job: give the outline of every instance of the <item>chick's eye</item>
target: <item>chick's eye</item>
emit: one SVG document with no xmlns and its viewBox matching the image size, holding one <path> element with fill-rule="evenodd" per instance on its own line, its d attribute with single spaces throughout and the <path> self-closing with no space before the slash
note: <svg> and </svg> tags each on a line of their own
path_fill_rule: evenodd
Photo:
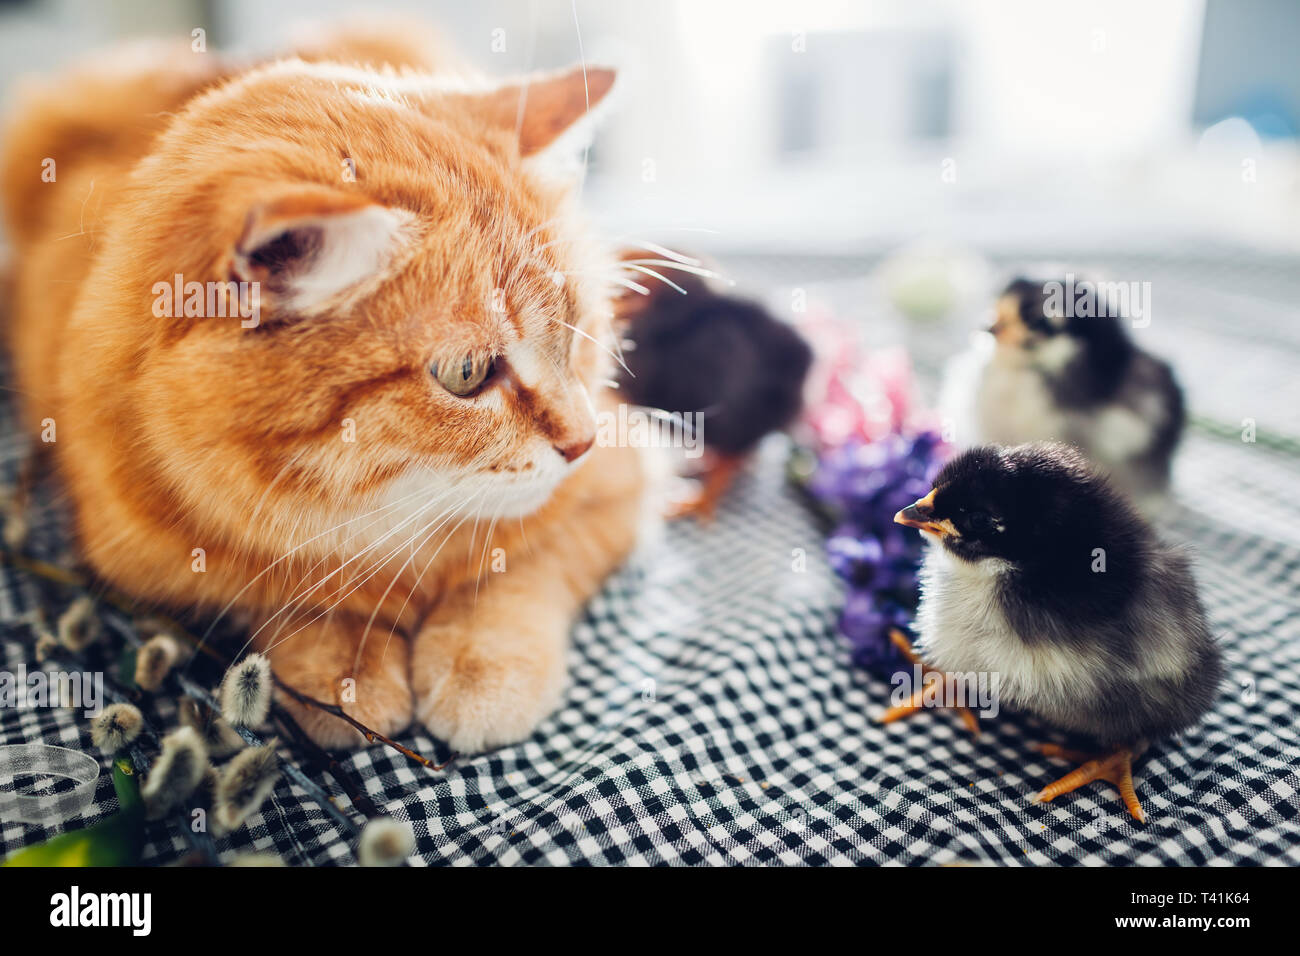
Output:
<svg viewBox="0 0 1300 956">
<path fill-rule="evenodd" d="M 994 528 L 994 521 L 988 513 L 980 511 L 976 511 L 968 515 L 967 522 L 970 529 L 973 533 L 980 534 L 986 533 Z"/>
<path fill-rule="evenodd" d="M 438 362 L 432 366 L 431 372 L 441 385 L 454 395 L 467 397 L 483 386 L 495 370 L 495 356 L 469 355 L 459 361 Z"/>
</svg>

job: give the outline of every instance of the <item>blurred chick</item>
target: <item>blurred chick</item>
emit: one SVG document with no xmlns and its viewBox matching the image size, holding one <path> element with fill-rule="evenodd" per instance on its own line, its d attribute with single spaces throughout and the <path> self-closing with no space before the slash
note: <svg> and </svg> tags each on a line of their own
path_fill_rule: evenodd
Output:
<svg viewBox="0 0 1300 956">
<path fill-rule="evenodd" d="M 1182 393 L 1168 365 L 1137 347 L 1126 332 L 1121 318 L 1107 313 L 1106 303 L 1097 300 L 1093 316 L 1065 315 L 1052 302 L 1047 283 L 1019 278 L 1010 283 L 997 301 L 995 323 L 969 350 L 948 364 L 940 404 L 961 447 L 988 442 L 1008 445 L 1049 439 L 1074 444 L 1149 514 L 1156 513 L 1167 488 L 1172 457 L 1186 419 Z"/>
<path fill-rule="evenodd" d="M 619 316 L 626 318 L 624 363 L 618 387 L 633 403 L 674 413 L 702 412 L 700 440 L 705 448 L 699 494 L 674 509 L 674 516 L 691 514 L 710 518 L 744 462 L 763 437 L 788 425 L 801 411 L 804 382 L 812 362 L 812 349 L 789 324 L 776 319 L 756 303 L 715 292 L 701 277 L 673 273 L 672 285 L 653 283 L 648 294 L 623 296 Z"/>
<path fill-rule="evenodd" d="M 1083 763 L 1078 769 L 1040 791 L 1036 801 L 1049 801 L 1096 779 L 1114 782 L 1133 818 L 1146 820 L 1132 784 L 1132 762 L 1150 742 L 1190 727 L 1214 704 L 1223 676 L 1220 652 L 1210 633 L 1186 555 L 1163 544 L 1127 501 L 1072 448 L 1045 442 L 1011 448 L 979 447 L 958 455 L 940 471 L 930 494 L 896 514 L 898 524 L 919 528 L 930 544 L 921 571 L 921 599 L 916 619 L 919 657 L 933 668 L 952 673 L 973 671 L 1000 674 L 1000 702 L 1031 713 L 1061 730 L 1092 739 L 1101 757 L 1047 746 L 1045 752 Z"/>
</svg>

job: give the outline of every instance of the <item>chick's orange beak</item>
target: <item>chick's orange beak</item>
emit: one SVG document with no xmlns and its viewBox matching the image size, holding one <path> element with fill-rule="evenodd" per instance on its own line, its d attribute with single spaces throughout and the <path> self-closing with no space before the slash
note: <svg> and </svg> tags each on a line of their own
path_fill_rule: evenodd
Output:
<svg viewBox="0 0 1300 956">
<path fill-rule="evenodd" d="M 1000 344 L 1009 345 L 1021 345 L 1027 337 L 1027 331 L 1021 318 L 1019 301 L 1013 296 L 1005 296 L 997 302 L 995 319 L 987 331 L 993 334 Z"/>
<path fill-rule="evenodd" d="M 934 489 L 925 497 L 897 512 L 894 517 L 895 523 L 909 527 L 913 527 L 940 537 L 958 533 L 951 520 L 946 519 L 938 521 L 934 520 L 934 500 L 937 489 Z"/>
</svg>

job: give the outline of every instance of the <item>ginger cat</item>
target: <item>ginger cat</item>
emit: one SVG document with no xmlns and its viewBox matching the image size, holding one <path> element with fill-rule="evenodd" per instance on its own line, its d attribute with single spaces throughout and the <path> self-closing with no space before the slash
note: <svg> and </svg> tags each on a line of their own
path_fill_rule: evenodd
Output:
<svg viewBox="0 0 1300 956">
<path fill-rule="evenodd" d="M 53 437 L 53 458 L 74 506 L 80 554 L 105 582 L 162 607 L 239 613 L 281 680 L 387 734 L 418 720 L 457 751 L 477 751 L 526 738 L 561 699 L 568 631 L 578 610 L 633 547 L 642 514 L 646 475 L 636 449 L 594 446 L 596 405 L 607 405 L 613 266 L 573 217 L 570 131 L 612 85 L 610 70 L 578 69 L 497 87 L 464 73 L 440 72 L 406 36 L 366 37 L 351 31 L 296 58 L 247 69 L 209 54 L 153 47 L 102 60 L 27 94 L 8 127 L 0 169 L 16 274 L 9 338 L 24 417 L 34 435 Z M 364 743 L 342 720 L 284 700 L 311 735 L 326 747 Z"/>
</svg>

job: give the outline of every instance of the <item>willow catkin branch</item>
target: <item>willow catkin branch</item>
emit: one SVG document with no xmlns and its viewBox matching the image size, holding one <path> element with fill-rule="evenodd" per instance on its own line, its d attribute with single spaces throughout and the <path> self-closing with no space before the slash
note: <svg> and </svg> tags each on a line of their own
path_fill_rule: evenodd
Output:
<svg viewBox="0 0 1300 956">
<path fill-rule="evenodd" d="M 323 788 L 305 774 L 291 762 L 286 762 L 282 769 L 286 776 L 305 790 L 312 799 L 316 801 L 333 821 L 347 832 L 354 835 L 360 832 L 360 827 L 340 810 Z M 186 694 L 214 709 L 218 708 L 216 699 L 204 688 L 196 684 L 186 676 L 177 674 L 177 678 Z M 264 746 L 265 742 L 257 733 L 246 727 L 235 727 L 234 730 L 251 746 Z"/>
<path fill-rule="evenodd" d="M 319 803 L 328 815 L 347 832 L 354 834 L 360 832 L 358 825 L 341 812 L 326 792 L 291 762 L 287 762 L 283 768 L 285 775 L 305 790 L 312 799 Z M 219 704 L 208 690 L 181 673 L 172 672 L 184 694 L 220 712 Z M 105 615 L 108 625 L 134 647 L 138 647 L 141 642 L 128 622 L 120 619 L 111 611 Z M 235 732 L 247 743 L 253 746 L 262 746 L 266 743 L 257 733 L 245 727 L 234 727 Z"/>
<path fill-rule="evenodd" d="M 213 865 L 219 862 L 219 854 L 211 836 L 207 831 L 195 832 L 182 808 L 176 819 L 185 839 L 202 864 Z M 152 767 L 152 763 L 138 738 L 127 745 L 126 751 L 140 781 L 146 780 Z M 104 693 L 115 703 L 138 704 L 138 694 L 135 699 L 124 689 L 119 687 L 111 674 L 104 675 Z M 161 735 L 141 712 L 141 735 L 148 738 L 153 747 L 161 747 Z M 87 665 L 79 656 L 60 646 L 55 653 L 85 670 Z"/>
<path fill-rule="evenodd" d="M 273 705 L 272 712 L 299 745 L 307 747 L 317 762 L 335 778 L 355 809 L 369 819 L 382 818 L 383 813 L 342 765 L 310 739 L 288 712 L 278 705 Z M 0 547 L 0 561 L 52 582 L 81 591 L 103 601 L 125 617 L 136 611 L 134 603 L 110 591 L 94 594 L 85 578 L 59 566 L 20 555 Z M 440 765 L 372 730 L 338 708 L 305 696 L 277 680 L 275 684 L 307 706 L 314 706 L 346 721 L 370 740 L 381 742 L 427 768 L 442 769 L 451 761 Z M 292 763 L 288 761 L 283 768 L 286 776 L 301 787 L 343 831 L 355 837 L 362 829 L 341 811 L 330 795 Z M 231 662 L 214 648 L 198 640 L 174 620 L 159 616 L 162 622 L 197 649 L 228 668 Z M 213 695 L 181 673 L 173 672 L 183 692 L 192 698 L 219 711 L 219 706 Z M 108 625 L 135 649 L 143 645 L 131 623 L 110 610 L 105 615 Z M 210 834 L 195 834 L 182 820 L 184 829 L 198 855 L 217 859 Z M 254 731 L 241 727 L 235 730 L 250 745 L 261 746 L 264 742 Z M 156 745 L 160 738 L 146 722 L 146 730 Z M 139 772 L 147 773 L 147 763 Z"/>
<path fill-rule="evenodd" d="M 215 865 L 219 863 L 220 856 L 212 836 L 207 830 L 195 831 L 182 807 L 177 815 L 177 823 L 186 841 L 197 856 L 201 865 Z M 151 766 L 151 762 L 137 739 L 128 746 L 128 754 L 140 780 L 147 780 Z M 161 746 L 161 736 L 142 714 L 142 733 L 148 737 L 154 746 Z M 118 702 L 127 703 L 131 702 L 119 690 L 106 681 L 105 690 Z"/>
<path fill-rule="evenodd" d="M 50 563 L 27 557 L 5 547 L 0 547 L 0 564 L 6 564 L 53 582 L 78 590 L 110 605 L 125 615 L 132 616 L 140 609 L 128 598 L 110 589 L 92 589 L 87 579 L 80 574 Z M 377 742 L 392 749 L 418 764 L 432 770 L 444 770 L 455 758 L 454 753 L 448 761 L 439 764 L 375 731 L 350 716 L 339 707 L 323 702 L 297 691 L 277 679 L 275 684 L 302 704 L 321 710 L 347 722 L 362 734 L 369 742 Z M 213 647 L 195 637 L 177 621 L 164 615 L 153 615 L 193 647 L 228 669 L 232 662 Z M 118 628 L 120 634 L 130 633 L 134 646 L 139 646 L 133 630 Z"/>
<path fill-rule="evenodd" d="M 360 831 L 359 826 L 341 812 L 327 792 L 289 761 L 283 768 L 285 775 L 304 789 L 343 830 L 354 835 Z M 356 808 L 368 817 L 382 815 L 376 806 L 359 790 L 354 782 L 343 775 L 343 769 L 333 760 L 334 767 L 326 765 Z M 216 699 L 209 691 L 180 672 L 172 672 L 183 692 L 191 698 L 219 712 L 220 708 Z M 110 610 L 104 615 L 108 625 L 133 647 L 138 648 L 143 644 L 131 624 Z M 253 746 L 261 746 L 265 743 L 258 734 L 244 727 L 235 727 L 235 731 L 247 743 Z M 272 709 L 287 722 L 296 740 L 308 739 L 289 715 L 278 713 L 283 710 L 277 706 Z"/>
<path fill-rule="evenodd" d="M 302 729 L 289 713 L 277 705 L 273 710 L 273 716 L 280 723 L 282 730 L 307 752 L 314 763 L 332 775 L 344 791 L 352 805 L 364 816 L 370 819 L 382 818 L 384 814 L 364 790 L 354 774 L 345 767 L 331 754 L 315 743 Z"/>
<path fill-rule="evenodd" d="M 369 728 L 346 713 L 341 707 L 318 700 L 302 693 L 275 678 L 276 685 L 300 703 L 323 711 L 344 720 L 361 733 L 368 741 L 381 743 L 432 770 L 443 770 L 455 760 L 456 754 L 452 754 L 446 762 L 439 764 Z"/>
</svg>

